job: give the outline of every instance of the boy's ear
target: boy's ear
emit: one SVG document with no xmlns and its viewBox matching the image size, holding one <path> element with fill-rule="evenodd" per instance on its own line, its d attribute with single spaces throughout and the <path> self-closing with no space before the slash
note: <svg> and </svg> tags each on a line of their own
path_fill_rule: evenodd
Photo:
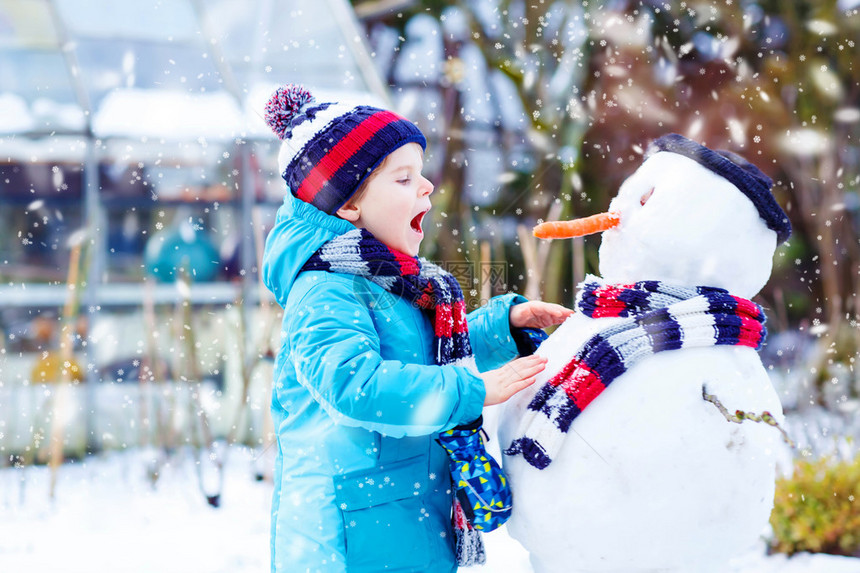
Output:
<svg viewBox="0 0 860 573">
<path fill-rule="evenodd" d="M 337 216 L 343 219 L 354 223 L 359 219 L 361 212 L 360 207 L 350 202 L 349 202 L 335 212 Z"/>
</svg>

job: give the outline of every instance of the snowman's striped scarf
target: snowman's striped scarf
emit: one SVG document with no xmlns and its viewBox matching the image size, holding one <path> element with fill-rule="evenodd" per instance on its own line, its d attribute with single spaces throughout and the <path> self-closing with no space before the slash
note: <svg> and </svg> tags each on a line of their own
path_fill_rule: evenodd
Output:
<svg viewBox="0 0 860 573">
<path fill-rule="evenodd" d="M 660 351 L 718 345 L 740 345 L 759 349 L 766 335 L 764 314 L 760 306 L 748 300 L 730 295 L 726 290 L 710 287 L 678 287 L 655 281 L 644 281 L 629 285 L 604 285 L 595 277 L 589 276 L 581 288 L 576 306 L 579 311 L 592 318 L 621 317 L 626 319 L 601 331 L 586 341 L 570 362 L 540 388 L 529 405 L 514 440 L 505 453 L 509 455 L 522 454 L 529 464 L 542 470 L 551 463 L 575 418 L 611 383 L 641 359 Z"/>
<path fill-rule="evenodd" d="M 467 367 L 477 372 L 469 338 L 464 297 L 460 286 L 454 276 L 426 259 L 414 257 L 392 249 L 377 239 L 367 229 L 356 228 L 327 242 L 309 258 L 301 270 L 320 270 L 361 276 L 379 285 L 387 291 L 405 298 L 414 305 L 431 313 L 434 330 L 434 353 L 436 365 L 452 364 Z"/>
</svg>

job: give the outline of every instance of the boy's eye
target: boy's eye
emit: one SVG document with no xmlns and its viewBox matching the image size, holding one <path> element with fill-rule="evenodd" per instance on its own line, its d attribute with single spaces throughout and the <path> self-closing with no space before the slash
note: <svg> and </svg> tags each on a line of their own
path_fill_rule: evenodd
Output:
<svg viewBox="0 0 860 573">
<path fill-rule="evenodd" d="M 408 184 L 411 180 L 411 178 L 409 177 L 405 177 L 398 180 L 398 183 L 404 184 Z"/>
</svg>

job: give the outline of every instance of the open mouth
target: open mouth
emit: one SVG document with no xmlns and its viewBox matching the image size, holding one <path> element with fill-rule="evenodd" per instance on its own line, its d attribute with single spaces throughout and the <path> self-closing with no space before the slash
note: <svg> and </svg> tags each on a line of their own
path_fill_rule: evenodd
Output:
<svg viewBox="0 0 860 573">
<path fill-rule="evenodd" d="M 413 231 L 420 234 L 423 234 L 422 227 L 422 222 L 424 217 L 428 211 L 423 211 L 417 215 L 411 220 L 410 225 Z"/>
</svg>

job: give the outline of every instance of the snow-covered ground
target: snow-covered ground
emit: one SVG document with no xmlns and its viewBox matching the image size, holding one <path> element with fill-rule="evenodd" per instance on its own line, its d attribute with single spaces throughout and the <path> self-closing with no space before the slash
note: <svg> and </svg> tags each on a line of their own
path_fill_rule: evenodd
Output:
<svg viewBox="0 0 860 573">
<path fill-rule="evenodd" d="M 198 486 L 195 461 L 191 455 L 179 456 L 164 468 L 155 489 L 151 487 L 147 472 L 150 456 L 134 451 L 93 457 L 61 467 L 54 502 L 48 499 L 50 472 L 45 466 L 0 470 L 0 572 L 45 573 L 59 571 L 87 573 L 123 571 L 127 573 L 258 572 L 268 571 L 268 525 L 271 484 L 253 480 L 251 453 L 234 447 L 229 453 L 220 508 L 215 509 L 208 505 Z"/>
<path fill-rule="evenodd" d="M 146 573 L 247 573 L 268 571 L 268 532 L 271 483 L 254 479 L 254 453 L 237 447 L 229 449 L 220 508 L 211 508 L 199 490 L 193 455 L 180 453 L 164 469 L 154 489 L 146 475 L 151 454 L 138 451 L 105 454 L 61 466 L 54 502 L 48 499 L 50 472 L 45 466 L 0 469 L 0 572 L 46 573 L 56 571 L 88 573 L 113 572 Z M 734 560 L 727 573 L 860 573 L 860 560 L 826 555 L 766 556 L 762 547 Z M 485 536 L 489 561 L 484 566 L 463 569 L 471 573 L 527 573 L 531 570 L 525 550 L 502 529 Z"/>
</svg>

